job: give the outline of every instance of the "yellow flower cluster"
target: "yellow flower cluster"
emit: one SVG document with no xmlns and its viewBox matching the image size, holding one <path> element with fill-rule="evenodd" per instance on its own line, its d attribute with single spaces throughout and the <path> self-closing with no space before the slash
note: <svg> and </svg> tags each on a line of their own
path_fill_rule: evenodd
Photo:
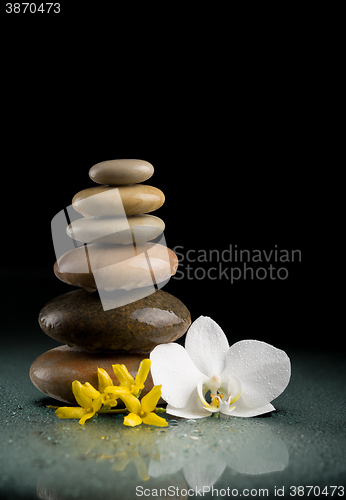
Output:
<svg viewBox="0 0 346 500">
<path fill-rule="evenodd" d="M 129 414 L 124 417 L 124 425 L 133 427 L 142 423 L 163 427 L 168 425 L 167 421 L 163 418 L 158 416 L 156 412 L 160 411 L 156 406 L 161 396 L 161 385 L 153 387 L 150 392 L 143 397 L 140 402 L 139 397 L 149 372 L 151 363 L 149 359 L 144 359 L 140 365 L 135 380 L 128 371 L 125 365 L 116 364 L 112 366 L 115 374 L 120 383 L 119 387 L 114 385 L 110 376 L 104 369 L 98 367 L 98 391 L 88 382 L 83 384 L 76 380 L 72 384 L 72 390 L 79 407 L 59 407 L 56 411 L 56 415 L 61 419 L 78 418 L 81 425 L 88 419 L 98 413 L 113 412 L 117 412 L 117 410 L 111 410 L 118 405 L 118 399 L 123 401 Z"/>
</svg>

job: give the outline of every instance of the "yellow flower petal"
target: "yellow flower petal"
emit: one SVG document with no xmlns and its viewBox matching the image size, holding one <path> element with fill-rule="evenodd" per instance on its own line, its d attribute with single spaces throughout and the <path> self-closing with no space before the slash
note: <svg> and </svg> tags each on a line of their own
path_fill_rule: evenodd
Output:
<svg viewBox="0 0 346 500">
<path fill-rule="evenodd" d="M 86 395 L 83 389 L 83 386 L 79 381 L 75 380 L 72 384 L 72 391 L 77 402 L 82 408 L 90 407 L 92 403 L 92 399 L 91 397 Z"/>
<path fill-rule="evenodd" d="M 98 374 L 98 389 L 100 393 L 104 392 L 106 387 L 110 386 L 114 386 L 111 378 L 107 372 L 102 368 L 97 368 Z"/>
<path fill-rule="evenodd" d="M 110 387 L 106 387 L 104 391 L 104 394 L 112 394 L 116 397 L 120 397 L 122 395 L 130 394 L 129 388 L 128 387 L 116 386 L 108 386 Z"/>
<path fill-rule="evenodd" d="M 139 476 L 141 480 L 146 481 L 150 479 L 150 477 L 148 473 L 148 470 L 144 461 L 138 453 L 137 456 L 136 456 L 132 458 L 133 462 L 134 463 L 137 470 L 138 476 Z"/>
<path fill-rule="evenodd" d="M 101 395 L 93 401 L 92 406 L 94 413 L 96 413 L 101 407 L 103 403 L 103 396 Z"/>
<path fill-rule="evenodd" d="M 92 398 L 90 399 L 95 399 L 99 397 L 100 396 L 100 392 L 93 387 L 89 382 L 86 382 L 86 383 L 82 385 L 83 391 L 86 396 Z"/>
<path fill-rule="evenodd" d="M 142 422 L 142 420 L 140 416 L 134 413 L 130 413 L 125 417 L 124 418 L 124 425 L 133 427 L 141 424 Z"/>
<path fill-rule="evenodd" d="M 128 393 L 124 395 L 120 395 L 120 399 L 125 403 L 126 407 L 130 413 L 139 413 L 139 412 L 141 408 L 141 404 L 139 400 L 134 396 L 130 393 L 128 391 Z"/>
<path fill-rule="evenodd" d="M 114 407 L 118 404 L 116 399 L 112 398 L 111 396 L 107 394 L 103 394 L 102 396 L 103 400 L 103 404 L 106 406 L 110 407 Z"/>
<path fill-rule="evenodd" d="M 150 359 L 145 359 L 141 361 L 135 380 L 135 384 L 141 391 L 144 387 L 144 384 L 148 375 L 150 369 L 151 363 Z"/>
<path fill-rule="evenodd" d="M 168 426 L 168 422 L 163 418 L 154 413 L 148 413 L 143 419 L 143 423 L 149 425 L 159 426 L 163 427 Z"/>
<path fill-rule="evenodd" d="M 157 385 L 159 386 L 154 386 L 148 394 L 142 398 L 141 402 L 143 410 L 147 413 L 152 412 L 155 408 L 161 396 L 161 389 L 162 385 Z"/>
<path fill-rule="evenodd" d="M 123 471 L 130 462 L 132 461 L 131 458 L 121 458 L 119 462 L 114 464 L 111 469 L 114 470 L 119 471 Z"/>
<path fill-rule="evenodd" d="M 120 382 L 120 384 L 124 386 L 129 387 L 134 384 L 134 380 L 133 378 L 128 371 L 125 365 L 115 364 L 117 365 L 112 365 L 113 369 L 114 372 Z"/>
<path fill-rule="evenodd" d="M 118 403 L 116 399 L 110 399 L 108 402 L 108 404 L 112 407 L 114 407 L 118 405 Z"/>
<path fill-rule="evenodd" d="M 85 413 L 83 417 L 79 420 L 79 424 L 82 425 L 84 425 L 85 421 L 88 419 L 92 418 L 95 414 L 95 412 L 89 412 Z"/>
<path fill-rule="evenodd" d="M 80 407 L 60 407 L 55 412 L 57 416 L 61 419 L 69 419 L 74 418 L 79 419 L 83 417 L 85 413 L 84 409 Z"/>
</svg>

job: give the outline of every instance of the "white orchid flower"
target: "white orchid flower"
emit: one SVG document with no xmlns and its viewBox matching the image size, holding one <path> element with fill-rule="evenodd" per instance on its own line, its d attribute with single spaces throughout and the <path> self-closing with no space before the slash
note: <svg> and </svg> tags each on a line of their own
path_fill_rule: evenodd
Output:
<svg viewBox="0 0 346 500">
<path fill-rule="evenodd" d="M 163 344 L 155 347 L 150 356 L 152 377 L 155 385 L 162 385 L 162 398 L 168 403 L 166 411 L 172 415 L 187 418 L 203 418 L 215 412 L 241 417 L 250 417 L 259 415 L 276 410 L 270 402 L 282 393 L 288 384 L 290 377 L 290 360 L 285 352 L 261 341 L 251 340 L 240 341 L 229 347 L 228 340 L 221 328 L 211 318 L 200 316 L 191 326 L 186 334 L 185 348 L 176 343 Z"/>
</svg>

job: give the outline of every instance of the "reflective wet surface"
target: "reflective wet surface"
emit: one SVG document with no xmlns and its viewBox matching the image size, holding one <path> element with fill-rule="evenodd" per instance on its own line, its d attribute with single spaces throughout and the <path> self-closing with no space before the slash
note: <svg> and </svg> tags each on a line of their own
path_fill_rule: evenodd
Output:
<svg viewBox="0 0 346 500">
<path fill-rule="evenodd" d="M 1 373 L 2 388 L 0 442 L 1 446 L 0 473 L 0 498 L 86 499 L 107 497 L 112 498 L 194 498 L 197 492 L 204 493 L 204 498 L 215 498 L 218 492 L 220 496 L 231 497 L 253 491 L 253 495 L 272 497 L 284 488 L 285 496 L 289 496 L 291 486 L 315 485 L 321 487 L 342 486 L 346 474 L 345 387 L 345 363 L 342 357 L 334 353 L 289 352 L 292 362 L 292 379 L 287 389 L 274 403 L 277 411 L 262 417 L 245 419 L 225 416 L 196 420 L 185 420 L 166 416 L 170 426 L 166 428 L 142 426 L 131 428 L 123 427 L 121 415 L 102 415 L 86 423 L 82 429 L 76 420 L 59 420 L 46 405 L 56 403 L 38 392 L 29 380 L 27 369 L 37 347 L 29 346 L 22 351 L 9 346 L 2 352 Z M 343 491 L 337 489 L 333 496 Z"/>
</svg>

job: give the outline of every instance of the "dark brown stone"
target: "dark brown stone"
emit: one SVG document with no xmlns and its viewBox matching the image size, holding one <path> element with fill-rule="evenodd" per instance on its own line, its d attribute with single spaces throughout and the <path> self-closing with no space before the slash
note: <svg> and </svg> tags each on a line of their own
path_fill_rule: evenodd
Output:
<svg viewBox="0 0 346 500">
<path fill-rule="evenodd" d="M 72 392 L 72 382 L 78 379 L 81 383 L 90 382 L 97 390 L 98 384 L 97 368 L 104 368 L 109 374 L 113 381 L 114 385 L 119 385 L 119 381 L 114 374 L 112 367 L 113 364 L 125 364 L 130 374 L 135 378 L 140 362 L 147 357 L 147 353 L 139 352 L 135 354 L 125 352 L 111 353 L 92 353 L 76 347 L 69 347 L 65 345 L 50 350 L 41 355 L 35 360 L 30 369 L 30 378 L 34 385 L 43 393 L 57 400 L 76 405 L 76 401 Z M 142 397 L 153 388 L 153 383 L 150 371 L 145 386 L 141 394 Z"/>
<path fill-rule="evenodd" d="M 192 323 L 189 311 L 181 301 L 172 295 L 160 290 L 139 300 L 117 308 L 104 311 L 98 293 L 90 293 L 84 290 L 77 290 L 56 297 L 43 307 L 39 315 L 39 324 L 45 333 L 56 340 L 70 346 L 78 346 L 91 351 L 100 351 L 140 349 L 145 351 L 149 351 L 159 344 L 172 342 L 181 337 Z"/>
</svg>

